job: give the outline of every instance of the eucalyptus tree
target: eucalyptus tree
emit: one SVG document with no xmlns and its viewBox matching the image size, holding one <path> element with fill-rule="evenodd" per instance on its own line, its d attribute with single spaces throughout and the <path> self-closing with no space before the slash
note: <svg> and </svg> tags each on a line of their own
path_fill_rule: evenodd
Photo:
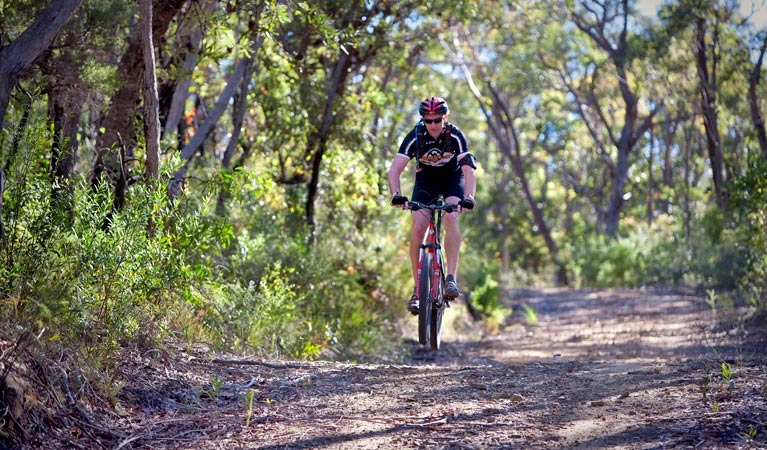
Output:
<svg viewBox="0 0 767 450">
<path fill-rule="evenodd" d="M 49 48 L 51 44 L 82 2 L 82 0 L 54 0 L 43 10 L 25 30 L 9 43 L 0 46 L 0 129 L 2 127 L 11 92 L 23 74 L 42 52 Z"/>
<path fill-rule="evenodd" d="M 727 183 L 742 173 L 746 136 L 755 134 L 758 145 L 764 142 L 764 129 L 757 95 L 761 69 L 761 55 L 752 66 L 750 51 L 746 42 L 748 22 L 740 16 L 740 2 L 732 0 L 703 1 L 693 0 L 684 0 L 667 6 L 660 11 L 660 17 L 668 35 L 688 36 L 695 46 L 688 50 L 694 57 L 694 65 L 697 75 L 697 95 L 699 99 L 699 112 L 706 135 L 706 147 L 710 167 L 714 203 L 722 210 L 727 209 L 728 197 Z M 746 128 L 743 118 L 751 116 L 753 129 Z M 742 99 L 751 99 L 747 103 Z"/>
<path fill-rule="evenodd" d="M 153 8 L 151 0 L 141 0 L 140 4 L 141 10 L 142 48 L 144 68 L 143 87 L 143 101 L 144 125 L 146 153 L 145 170 L 144 174 L 147 180 L 154 186 L 154 182 L 159 174 L 160 152 L 160 136 L 159 103 L 157 88 L 155 56 L 152 34 L 152 26 Z"/>
<path fill-rule="evenodd" d="M 82 0 L 55 0 L 37 15 L 30 25 L 13 39 L 9 32 L 13 24 L 6 24 L 3 28 L 3 39 L 12 39 L 9 43 L 4 45 L 0 41 L 0 135 L 4 135 L 2 130 L 11 92 L 27 70 L 44 51 L 46 51 L 82 2 Z M 4 246 L 7 245 L 7 238 L 2 219 L 2 199 L 6 184 L 5 168 L 11 161 L 17 149 L 13 149 L 6 163 L 0 165 L 0 237 Z"/>
<path fill-rule="evenodd" d="M 483 115 L 488 128 L 504 160 L 510 165 L 538 233 L 544 241 L 550 257 L 557 269 L 558 283 L 569 284 L 567 270 L 559 255 L 559 248 L 553 237 L 546 213 L 556 215 L 553 210 L 545 208 L 545 187 L 548 183 L 548 176 L 535 180 L 533 175 L 539 167 L 548 168 L 546 151 L 542 151 L 541 144 L 546 141 L 542 133 L 534 130 L 545 130 L 547 125 L 530 120 L 543 99 L 538 82 L 540 68 L 536 67 L 534 59 L 535 20 L 543 17 L 543 11 L 532 4 L 526 6 L 523 14 L 516 4 L 499 3 L 473 10 L 467 26 L 457 24 L 455 36 L 446 45 L 448 54 L 456 55 L 453 63 L 460 67 Z M 543 187 L 538 195 L 533 192 L 532 185 L 534 181 Z"/>
<path fill-rule="evenodd" d="M 585 66 L 578 72 L 560 70 L 564 82 L 577 103 L 576 109 L 586 124 L 602 159 L 610 185 L 607 203 L 600 218 L 605 233 L 610 236 L 616 235 L 625 200 L 629 169 L 632 164 L 632 155 L 644 134 L 652 128 L 654 116 L 665 107 L 663 99 L 657 98 L 650 102 L 643 98 L 644 77 L 649 61 L 643 58 L 642 40 L 638 39 L 630 27 L 633 11 L 630 0 L 609 0 L 604 2 L 584 1 L 572 1 L 567 4 L 570 18 L 579 31 L 586 36 L 595 47 L 589 53 L 583 53 L 583 49 L 571 48 L 571 54 L 581 54 Z M 579 73 L 584 74 L 577 86 L 567 79 Z M 613 100 L 607 96 L 611 87 L 616 95 Z"/>
<path fill-rule="evenodd" d="M 204 51 L 203 44 L 203 39 L 207 30 L 213 28 L 220 28 L 215 25 L 220 18 L 215 0 L 203 0 L 190 5 L 190 10 L 178 20 L 174 29 L 168 34 L 168 49 L 160 65 L 165 68 L 165 78 L 161 83 L 162 96 L 161 107 L 161 121 L 163 125 L 162 135 L 164 140 L 172 141 L 171 137 L 178 137 L 177 148 L 183 147 L 186 128 L 185 113 L 193 73 L 199 62 Z M 213 47 L 209 45 L 208 50 Z"/>
<path fill-rule="evenodd" d="M 97 138 L 95 155 L 89 176 L 91 184 L 95 189 L 102 181 L 107 181 L 114 190 L 114 209 L 119 210 L 125 202 L 127 186 L 135 179 L 131 173 L 129 161 L 133 159 L 133 153 L 137 144 L 137 135 L 134 122 L 142 91 L 141 87 L 145 68 L 142 43 L 141 27 L 137 24 L 132 27 L 124 50 L 117 65 L 117 71 L 120 84 L 113 96 L 100 124 L 103 131 Z M 154 0 L 152 8 L 152 40 L 156 46 L 160 45 L 171 23 L 183 9 L 189 0 Z M 107 217 L 103 226 L 107 226 L 111 218 Z"/>
<path fill-rule="evenodd" d="M 183 164 L 174 174 L 172 184 L 172 193 L 180 196 L 180 186 L 183 182 L 191 159 L 198 151 L 214 128 L 218 125 L 219 120 L 228 108 L 230 101 L 239 89 L 242 95 L 246 95 L 248 83 L 250 79 L 255 56 L 262 44 L 263 38 L 260 34 L 249 31 L 247 40 L 249 47 L 239 59 L 227 80 L 225 88 L 217 98 L 214 107 L 191 139 L 184 146 L 179 154 Z M 235 124 L 234 136 L 230 139 L 236 144 L 242 124 L 240 117 Z M 244 113 L 241 102 L 235 103 L 240 111 Z"/>
<path fill-rule="evenodd" d="M 303 210 L 305 222 L 311 227 L 316 226 L 316 209 L 321 187 L 320 182 L 325 158 L 334 142 L 358 143 L 357 137 L 344 124 L 359 111 L 358 97 L 351 93 L 356 77 L 361 77 L 378 53 L 391 46 L 391 31 L 401 26 L 415 6 L 415 2 L 394 0 L 371 2 L 359 0 L 346 4 L 330 1 L 298 4 L 291 12 L 291 20 L 281 28 L 279 38 L 282 52 L 289 56 L 284 65 L 288 72 L 284 73 L 293 95 L 284 101 L 295 115 L 280 118 L 294 123 L 299 135 L 293 138 L 293 147 L 279 148 L 277 158 L 284 173 L 280 178 L 285 183 L 300 184 L 305 187 Z"/>
<path fill-rule="evenodd" d="M 765 128 L 764 116 L 762 112 L 760 97 L 758 93 L 762 78 L 762 70 L 765 53 L 767 52 L 767 32 L 762 31 L 757 38 L 760 42 L 759 46 L 758 55 L 749 76 L 749 87 L 748 96 L 752 122 L 756 134 L 763 159 L 767 160 L 767 131 Z"/>
</svg>

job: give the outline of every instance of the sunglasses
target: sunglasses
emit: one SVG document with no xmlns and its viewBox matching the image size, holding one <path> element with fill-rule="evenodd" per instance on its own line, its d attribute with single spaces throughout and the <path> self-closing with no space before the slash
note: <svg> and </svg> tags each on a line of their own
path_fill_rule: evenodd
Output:
<svg viewBox="0 0 767 450">
<path fill-rule="evenodd" d="M 443 118 L 429 119 L 424 119 L 426 118 L 422 119 L 425 124 L 432 124 L 441 123 L 443 120 Z"/>
</svg>

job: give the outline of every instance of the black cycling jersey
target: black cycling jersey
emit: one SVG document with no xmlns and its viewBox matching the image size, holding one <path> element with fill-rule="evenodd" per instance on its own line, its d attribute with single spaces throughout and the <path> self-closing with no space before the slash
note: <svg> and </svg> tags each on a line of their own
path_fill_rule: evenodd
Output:
<svg viewBox="0 0 767 450">
<path fill-rule="evenodd" d="M 428 203 L 439 198 L 456 197 L 463 198 L 464 192 L 464 178 L 461 166 L 468 165 L 476 169 L 474 157 L 468 150 L 466 138 L 462 131 L 448 122 L 436 140 L 426 131 L 423 123 L 419 122 L 416 126 L 404 139 L 397 153 L 411 159 L 416 158 L 417 164 L 415 183 L 411 199 L 424 203 Z"/>
<path fill-rule="evenodd" d="M 425 126 L 421 122 L 405 137 L 400 146 L 398 153 L 411 159 L 415 158 L 418 164 L 417 174 L 425 176 L 443 176 L 447 172 L 459 171 L 461 165 L 468 164 L 475 168 L 474 158 L 469 151 L 464 133 L 453 124 L 447 123 L 442 132 L 436 140 L 425 130 Z"/>
</svg>

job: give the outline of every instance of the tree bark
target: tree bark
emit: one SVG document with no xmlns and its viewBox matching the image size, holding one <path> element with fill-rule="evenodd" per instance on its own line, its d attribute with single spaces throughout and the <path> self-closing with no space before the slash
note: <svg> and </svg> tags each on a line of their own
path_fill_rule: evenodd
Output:
<svg viewBox="0 0 767 450">
<path fill-rule="evenodd" d="M 72 177 L 78 145 L 77 136 L 79 121 L 83 109 L 84 97 L 77 67 L 69 53 L 64 52 L 60 58 L 53 62 L 47 89 L 48 95 L 48 114 L 53 126 L 53 140 L 51 160 L 51 172 L 52 180 L 58 184 L 62 184 Z"/>
<path fill-rule="evenodd" d="M 10 93 L 20 78 L 22 74 L 39 56 L 45 50 L 49 47 L 63 26 L 67 23 L 82 0 L 53 0 L 50 4 L 18 38 L 5 47 L 0 48 L 0 129 L 2 129 L 6 111 L 10 98 Z"/>
<path fill-rule="evenodd" d="M 146 147 L 145 177 L 151 186 L 155 187 L 154 181 L 159 177 L 160 148 L 159 123 L 159 102 L 157 90 L 154 49 L 152 37 L 152 0 L 141 0 L 142 33 L 144 72 L 144 87 L 143 91 L 144 103 L 144 124 Z"/>
<path fill-rule="evenodd" d="M 703 122 L 707 138 L 706 143 L 711 167 L 715 201 L 720 209 L 725 210 L 727 204 L 726 191 L 724 185 L 724 159 L 721 146 L 720 134 L 718 128 L 718 118 L 716 108 L 717 76 L 716 59 L 711 70 L 709 70 L 706 43 L 707 26 L 705 17 L 699 17 L 696 22 L 696 34 L 697 50 L 696 54 L 697 70 L 699 78 L 699 89 Z"/>
<path fill-rule="evenodd" d="M 119 166 L 121 158 L 115 149 L 120 143 L 129 149 L 134 145 L 135 133 L 132 124 L 136 110 L 141 98 L 141 86 L 144 70 L 141 30 L 134 27 L 128 40 L 128 45 L 118 65 L 118 78 L 122 80 L 122 84 L 111 100 L 110 106 L 101 124 L 105 131 L 97 140 L 97 152 L 89 178 L 94 189 L 105 174 L 111 183 L 121 175 L 123 168 Z M 159 42 L 168 29 L 170 23 L 188 0 L 154 0 L 152 23 L 152 42 Z M 116 198 L 122 194 L 116 192 Z"/>
<path fill-rule="evenodd" d="M 62 211 L 70 218 L 72 217 L 72 186 L 71 179 L 75 168 L 77 152 L 79 147 L 78 138 L 78 132 L 80 128 L 80 121 L 86 96 L 81 78 L 76 56 L 69 45 L 74 43 L 78 39 L 77 32 L 69 31 L 66 37 L 66 47 L 61 49 L 57 56 L 49 59 L 42 66 L 43 72 L 47 75 L 48 113 L 49 119 L 52 125 L 53 138 L 50 161 L 51 196 L 58 209 Z"/>
<path fill-rule="evenodd" d="M 655 178 L 654 174 L 655 156 L 655 138 L 651 131 L 650 136 L 650 142 L 647 161 L 648 165 L 647 174 L 648 172 L 646 205 L 646 215 L 647 225 L 650 226 L 653 222 L 655 211 Z"/>
<path fill-rule="evenodd" d="M 767 133 L 765 130 L 765 123 L 759 107 L 757 91 L 761 77 L 761 73 L 764 55 L 767 50 L 767 34 L 763 39 L 758 58 L 751 72 L 749 79 L 749 91 L 748 95 L 751 114 L 752 124 L 756 132 L 763 160 L 767 158 Z"/>
<path fill-rule="evenodd" d="M 663 158 L 664 164 L 662 182 L 664 187 L 669 191 L 674 187 L 674 167 L 672 155 L 674 147 L 674 138 L 679 127 L 679 122 L 675 121 L 665 126 L 665 133 L 663 138 L 664 148 L 664 154 Z M 662 201 L 662 209 L 665 214 L 672 214 L 673 202 L 673 199 L 665 195 Z"/>
</svg>

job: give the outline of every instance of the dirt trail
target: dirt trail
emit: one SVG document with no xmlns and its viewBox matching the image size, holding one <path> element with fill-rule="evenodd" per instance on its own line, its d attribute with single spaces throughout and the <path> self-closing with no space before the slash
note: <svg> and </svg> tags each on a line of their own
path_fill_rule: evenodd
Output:
<svg viewBox="0 0 767 450">
<path fill-rule="evenodd" d="M 206 449 L 277 449 L 292 448 L 343 449 L 560 449 L 767 448 L 767 365 L 734 334 L 710 329 L 712 312 L 701 298 L 682 291 L 633 290 L 601 291 L 540 290 L 514 292 L 509 302 L 518 312 L 525 303 L 538 312 L 538 324 L 528 327 L 516 315 L 498 332 L 481 336 L 476 329 L 458 323 L 444 335 L 443 349 L 435 355 L 410 342 L 410 354 L 398 364 L 360 364 L 206 360 L 189 354 L 185 360 L 170 362 L 144 355 L 125 363 L 133 383 L 123 388 L 119 397 L 124 409 L 103 424 L 113 435 L 109 448 Z M 80 443 L 105 435 L 94 425 L 69 440 Z M 734 367 L 733 388 L 721 373 L 722 361 Z"/>
</svg>

